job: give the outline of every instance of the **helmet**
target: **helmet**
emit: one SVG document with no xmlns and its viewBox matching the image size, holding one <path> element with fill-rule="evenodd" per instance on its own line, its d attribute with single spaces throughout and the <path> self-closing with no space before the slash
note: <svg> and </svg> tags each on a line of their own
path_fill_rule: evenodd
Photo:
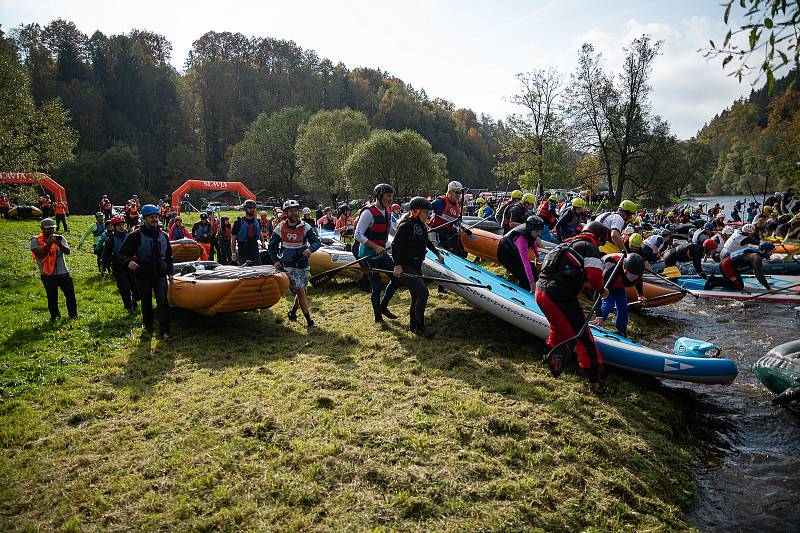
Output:
<svg viewBox="0 0 800 533">
<path fill-rule="evenodd" d="M 658 208 L 655 213 L 656 215 L 660 215 L 663 214 L 663 210 L 662 208 Z"/>
<path fill-rule="evenodd" d="M 588 233 L 593 235 L 597 238 L 599 245 L 605 244 L 608 237 L 608 228 L 601 223 L 596 221 L 589 222 L 583 229 L 581 233 Z"/>
<path fill-rule="evenodd" d="M 772 212 L 772 208 L 769 206 L 764 206 L 762 212 L 766 215 L 770 215 Z"/>
<path fill-rule="evenodd" d="M 311 209 L 308 207 L 306 207 L 302 209 L 302 211 L 303 215 L 310 214 L 311 214 Z"/>
<path fill-rule="evenodd" d="M 361 208 L 362 206 L 361 202 L 358 200 L 353 200 L 349 203 L 349 207 L 353 210 Z"/>
<path fill-rule="evenodd" d="M 526 221 L 526 231 L 534 231 L 538 230 L 540 231 L 544 229 L 544 221 L 539 217 L 535 215 L 531 215 L 533 216 L 528 217 Z"/>
<path fill-rule="evenodd" d="M 558 200 L 558 198 L 556 194 L 551 194 L 548 199 L 551 201 L 557 202 Z"/>
<path fill-rule="evenodd" d="M 630 253 L 625 257 L 624 262 L 624 266 L 626 271 L 637 276 L 641 276 L 644 272 L 645 267 L 643 258 L 639 254 L 635 253 Z"/>
<path fill-rule="evenodd" d="M 259 213 L 260 217 L 265 218 L 269 215 L 268 214 L 266 211 L 262 211 Z"/>
<path fill-rule="evenodd" d="M 245 208 L 256 208 L 256 202 L 253 200 L 247 200 L 244 204 Z"/>
<path fill-rule="evenodd" d="M 342 203 L 339 207 L 340 214 L 342 212 L 350 212 L 351 210 L 350 206 L 346 203 Z"/>
<path fill-rule="evenodd" d="M 513 199 L 518 199 L 522 198 L 524 202 L 525 201 L 524 199 L 523 192 L 520 190 L 514 190 L 513 192 L 512 190 L 511 197 Z"/>
<path fill-rule="evenodd" d="M 101 197 L 105 199 L 106 197 L 107 199 L 107 195 L 105 194 Z"/>
<path fill-rule="evenodd" d="M 146 204 L 146 205 L 142 207 L 141 212 L 142 216 L 145 217 L 152 215 L 157 215 L 159 212 L 159 210 L 155 205 L 151 204 Z"/>
<path fill-rule="evenodd" d="M 532 205 L 536 203 L 536 199 L 534 195 L 530 193 L 527 193 L 521 196 L 521 200 L 523 203 L 527 203 Z M 517 192 L 519 191 L 514 191 Z"/>
<path fill-rule="evenodd" d="M 703 248 L 707 250 L 716 251 L 718 247 L 717 243 L 715 240 L 711 239 L 706 239 L 703 243 Z"/>
<path fill-rule="evenodd" d="M 96 218 L 100 218 L 104 217 L 104 214 L 101 212 L 96 212 L 95 215 Z"/>
<path fill-rule="evenodd" d="M 392 193 L 393 195 L 394 191 L 392 186 L 388 184 L 384 183 L 380 183 L 374 187 L 373 193 L 376 198 L 381 198 L 385 194 Z"/>
<path fill-rule="evenodd" d="M 634 248 L 639 248 L 642 246 L 643 240 L 643 236 L 638 233 L 634 233 L 630 236 L 629 241 L 629 246 L 633 247 Z"/>
<path fill-rule="evenodd" d="M 664 237 L 668 237 L 671 236 L 671 231 L 666 228 L 662 228 L 658 230 L 657 229 L 657 234 Z"/>
<path fill-rule="evenodd" d="M 586 207 L 586 203 L 584 199 L 579 197 L 575 197 L 571 202 L 572 207 L 580 208 L 584 208 Z"/>
<path fill-rule="evenodd" d="M 330 206 L 326 206 L 328 207 L 325 207 L 323 211 L 326 213 L 332 211 L 332 208 Z"/>
<path fill-rule="evenodd" d="M 491 204 L 496 202 L 496 198 L 493 196 L 489 196 L 487 200 L 488 203 Z"/>
<path fill-rule="evenodd" d="M 636 206 L 632 201 L 628 200 L 623 200 L 620 204 L 618 209 L 621 211 L 626 211 L 632 214 L 636 212 Z"/>
<path fill-rule="evenodd" d="M 393 211 L 402 209 L 401 208 L 401 206 L 399 204 L 395 203 L 393 205 L 392 203 L 391 210 Z"/>
<path fill-rule="evenodd" d="M 431 202 L 420 196 L 412 198 L 410 202 L 409 207 L 411 211 L 418 210 L 428 210 L 432 209 Z"/>
<path fill-rule="evenodd" d="M 298 208 L 298 210 L 300 206 L 299 204 L 296 200 L 290 199 L 284 202 L 282 207 L 284 211 L 286 211 L 290 208 Z"/>
<path fill-rule="evenodd" d="M 477 204 L 485 204 L 486 202 L 485 198 L 481 197 L 478 197 L 476 201 Z"/>
<path fill-rule="evenodd" d="M 669 211 L 667 215 L 667 217 L 675 217 L 675 211 Z"/>
<path fill-rule="evenodd" d="M 636 232 L 633 226 L 629 224 L 623 229 L 622 234 L 625 235 L 632 235 Z"/>
<path fill-rule="evenodd" d="M 713 222 L 706 222 L 708 223 L 704 224 L 703 228 L 707 230 L 714 230 L 716 226 Z"/>
<path fill-rule="evenodd" d="M 201 213 L 200 216 L 201 219 L 204 220 L 208 219 L 208 214 L 204 213 Z"/>
<path fill-rule="evenodd" d="M 741 229 L 742 233 L 748 234 L 752 234 L 755 233 L 756 229 L 754 225 L 750 223 L 746 224 L 744 224 Z"/>
<path fill-rule="evenodd" d="M 775 246 L 772 242 L 766 241 L 760 243 L 759 248 L 760 252 L 764 253 L 769 252 L 775 250 Z"/>
<path fill-rule="evenodd" d="M 449 191 L 451 190 L 459 192 L 463 190 L 463 187 L 461 183 L 457 181 L 452 181 L 448 183 L 447 190 Z"/>
<path fill-rule="evenodd" d="M 115 216 L 110 219 L 110 223 L 114 226 L 118 224 L 123 224 L 125 221 L 123 217 L 119 216 Z M 179 221 L 179 217 L 175 219 Z"/>
<path fill-rule="evenodd" d="M 722 230 L 722 234 L 728 236 L 732 235 L 734 232 L 733 228 L 729 226 L 727 226 Z"/>
<path fill-rule="evenodd" d="M 57 225 L 56 224 L 54 220 L 50 218 L 46 218 L 41 221 L 40 226 L 42 228 L 53 228 Z"/>
<path fill-rule="evenodd" d="M 664 239 L 661 235 L 657 236 L 655 240 L 655 244 L 657 248 L 661 248 L 661 245 L 662 247 L 664 243 Z"/>
</svg>

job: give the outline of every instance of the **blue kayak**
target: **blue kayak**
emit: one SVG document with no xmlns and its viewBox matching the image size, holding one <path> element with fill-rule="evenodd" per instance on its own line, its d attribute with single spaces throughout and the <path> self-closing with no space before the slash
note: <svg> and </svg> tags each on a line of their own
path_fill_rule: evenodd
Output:
<svg viewBox="0 0 800 533">
<path fill-rule="evenodd" d="M 798 283 L 796 279 L 773 276 L 766 276 L 767 281 L 775 289 L 787 288 L 781 292 L 770 294 L 754 276 L 742 276 L 746 291 L 737 291 L 719 287 L 711 289 L 705 289 L 706 279 L 696 276 L 683 276 L 672 280 L 683 288 L 700 297 L 707 298 L 716 298 L 740 300 L 749 300 L 779 303 L 800 303 L 800 287 L 792 286 Z M 650 280 L 646 275 L 645 279 Z"/>
<path fill-rule="evenodd" d="M 800 263 L 792 260 L 787 261 L 765 261 L 763 264 L 764 273 L 770 275 L 800 275 Z M 720 262 L 702 262 L 703 269 L 706 273 L 711 274 L 720 275 Z M 682 274 L 689 275 L 696 274 L 692 262 L 681 262 L 676 265 Z M 664 268 L 664 262 L 657 262 L 650 265 L 651 269 L 655 272 L 662 272 Z M 749 268 L 742 273 L 751 274 L 753 269 Z"/>
<path fill-rule="evenodd" d="M 424 275 L 487 286 L 486 288 L 470 286 L 443 284 L 451 291 L 463 297 L 474 305 L 521 329 L 545 340 L 549 334 L 549 323 L 535 301 L 534 295 L 506 280 L 492 274 L 472 263 L 452 254 L 442 251 L 445 258 L 444 264 L 438 263 L 430 250 L 423 265 Z M 670 354 L 655 350 L 599 327 L 590 327 L 606 364 L 641 374 L 676 380 L 712 384 L 730 384 L 737 376 L 737 367 L 730 359 L 691 357 Z"/>
</svg>

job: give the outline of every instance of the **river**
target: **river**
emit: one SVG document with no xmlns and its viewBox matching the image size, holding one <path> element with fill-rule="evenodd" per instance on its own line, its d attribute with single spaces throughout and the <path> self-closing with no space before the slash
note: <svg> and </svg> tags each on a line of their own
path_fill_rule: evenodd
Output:
<svg viewBox="0 0 800 533">
<path fill-rule="evenodd" d="M 651 318 L 673 322 L 669 335 L 648 339 L 652 346 L 670 351 L 675 339 L 682 336 L 712 341 L 722 349 L 722 356 L 730 358 L 738 365 L 739 373 L 734 383 L 725 387 L 663 382 L 687 395 L 691 408 L 690 423 L 702 436 L 708 452 L 694 471 L 697 490 L 696 504 L 690 515 L 691 524 L 703 531 L 797 531 L 800 518 L 800 411 L 773 406 L 770 402 L 772 394 L 761 385 L 751 369 L 752 364 L 773 346 L 799 338 L 800 317 L 790 304 L 749 303 L 695 299 L 687 296 L 680 303 L 648 311 Z"/>
</svg>

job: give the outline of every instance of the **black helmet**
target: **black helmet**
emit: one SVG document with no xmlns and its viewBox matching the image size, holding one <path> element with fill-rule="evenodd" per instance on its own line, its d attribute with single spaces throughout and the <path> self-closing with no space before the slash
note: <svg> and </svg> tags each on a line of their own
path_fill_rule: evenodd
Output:
<svg viewBox="0 0 800 533">
<path fill-rule="evenodd" d="M 376 185 L 373 192 L 375 197 L 380 199 L 384 194 L 390 193 L 394 194 L 394 190 L 391 185 L 384 183 Z"/>
<path fill-rule="evenodd" d="M 409 210 L 431 210 L 432 206 L 431 202 L 420 196 L 418 196 L 411 199 L 409 206 Z"/>
<path fill-rule="evenodd" d="M 596 221 L 589 222 L 583 229 L 581 233 L 588 233 L 594 235 L 597 239 L 599 245 L 603 245 L 607 241 L 608 235 L 608 228 L 600 222 Z"/>
<path fill-rule="evenodd" d="M 526 231 L 544 230 L 544 222 L 539 216 L 533 215 L 528 217 L 526 221 Z"/>
<path fill-rule="evenodd" d="M 95 217 L 97 218 L 101 218 L 104 217 L 104 213 L 98 211 L 98 212 L 95 213 Z"/>
<path fill-rule="evenodd" d="M 629 253 L 626 257 L 624 261 L 624 266 L 626 271 L 637 276 L 640 276 L 644 274 L 645 266 L 643 258 L 639 254 L 635 253 Z"/>
<path fill-rule="evenodd" d="M 256 202 L 253 200 L 247 200 L 244 204 L 245 208 L 256 208 Z"/>
</svg>

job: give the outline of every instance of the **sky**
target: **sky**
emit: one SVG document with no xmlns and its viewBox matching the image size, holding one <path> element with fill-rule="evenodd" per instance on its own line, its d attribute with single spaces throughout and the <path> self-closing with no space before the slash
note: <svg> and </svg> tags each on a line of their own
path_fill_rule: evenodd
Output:
<svg viewBox="0 0 800 533">
<path fill-rule="evenodd" d="M 604 55 L 607 70 L 620 71 L 624 46 L 645 32 L 664 42 L 653 69 L 653 112 L 667 120 L 679 138 L 689 138 L 738 97 L 749 94 L 752 87 L 747 79 L 742 83 L 726 75 L 719 60 L 707 61 L 696 51 L 713 39 L 719 43 L 726 34 L 719 0 L 625 1 L 554 0 L 532 1 L 414 0 L 392 1 L 368 0 L 212 1 L 138 0 L 134 2 L 51 0 L 0 0 L 0 24 L 5 31 L 22 23 L 38 22 L 41 26 L 58 17 L 72 21 L 89 36 L 97 29 L 108 35 L 128 32 L 133 28 L 150 30 L 165 35 L 173 44 L 172 64 L 181 71 L 192 42 L 209 30 L 239 32 L 249 36 L 269 36 L 293 41 L 305 49 L 314 49 L 318 55 L 353 68 L 363 66 L 383 69 L 426 93 L 499 119 L 521 110 L 508 101 L 518 89 L 515 74 L 554 67 L 567 79 L 576 67 L 577 53 L 582 43 L 589 42 Z"/>
</svg>

